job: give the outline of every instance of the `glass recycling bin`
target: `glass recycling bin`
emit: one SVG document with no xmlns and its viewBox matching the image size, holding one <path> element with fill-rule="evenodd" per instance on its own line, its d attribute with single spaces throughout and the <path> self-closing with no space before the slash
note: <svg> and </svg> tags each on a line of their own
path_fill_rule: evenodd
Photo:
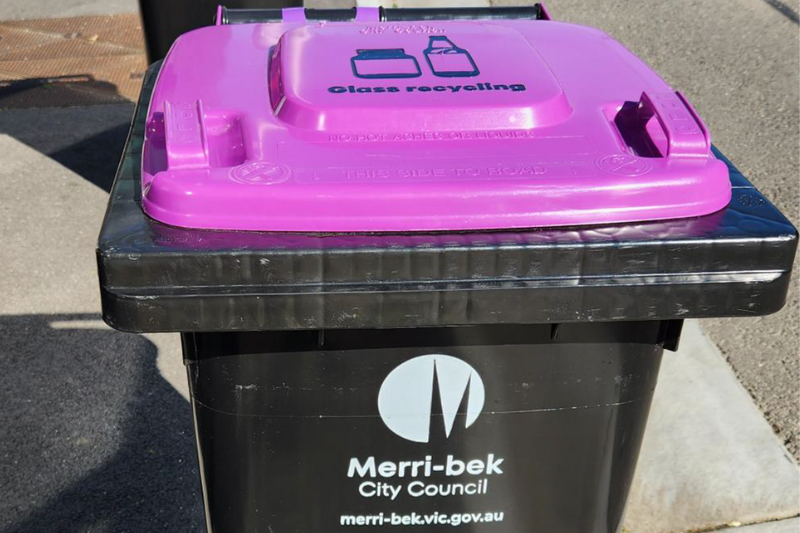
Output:
<svg viewBox="0 0 800 533">
<path fill-rule="evenodd" d="M 619 531 L 663 351 L 676 349 L 684 318 L 764 315 L 782 308 L 798 237 L 792 224 L 711 145 L 708 130 L 690 103 L 623 47 L 597 29 L 555 22 L 538 6 L 501 10 L 354 10 L 309 18 L 304 10 L 222 11 L 217 24 L 182 35 L 164 61 L 149 68 L 96 249 L 104 318 L 111 327 L 130 332 L 180 332 L 189 382 L 209 532 L 468 531 L 478 533 L 610 533 Z"/>
</svg>

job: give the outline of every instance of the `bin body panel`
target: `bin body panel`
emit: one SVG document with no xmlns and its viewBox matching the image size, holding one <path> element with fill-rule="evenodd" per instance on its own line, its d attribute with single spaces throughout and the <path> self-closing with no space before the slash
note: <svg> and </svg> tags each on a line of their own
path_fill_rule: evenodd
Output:
<svg viewBox="0 0 800 533">
<path fill-rule="evenodd" d="M 456 521 L 464 531 L 509 533 L 521 531 L 607 533 L 618 532 L 660 364 L 666 322 L 627 323 L 441 328 L 418 330 L 213 334 L 184 335 L 211 531 L 323 532 L 379 529 L 450 530 Z"/>
</svg>

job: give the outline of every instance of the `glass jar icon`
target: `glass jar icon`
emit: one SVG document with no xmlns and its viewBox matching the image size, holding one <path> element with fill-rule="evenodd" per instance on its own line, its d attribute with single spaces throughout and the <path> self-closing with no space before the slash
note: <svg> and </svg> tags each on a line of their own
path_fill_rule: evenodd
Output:
<svg viewBox="0 0 800 533">
<path fill-rule="evenodd" d="M 424 51 L 424 55 L 434 75 L 441 77 L 471 77 L 479 75 L 479 70 L 470 53 L 466 50 L 457 46 L 445 36 L 430 36 L 428 46 Z"/>
<path fill-rule="evenodd" d="M 379 79 L 412 78 L 421 76 L 421 71 L 418 61 L 414 56 L 406 54 L 404 49 L 399 48 L 391 49 L 357 49 L 357 55 L 351 58 L 352 71 L 356 77 L 368 79 Z"/>
</svg>

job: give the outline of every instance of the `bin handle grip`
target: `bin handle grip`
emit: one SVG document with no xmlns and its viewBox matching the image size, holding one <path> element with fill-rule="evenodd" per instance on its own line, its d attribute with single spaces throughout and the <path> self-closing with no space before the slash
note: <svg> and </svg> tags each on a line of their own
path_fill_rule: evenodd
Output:
<svg viewBox="0 0 800 533">
<path fill-rule="evenodd" d="M 664 157 L 708 157 L 710 153 L 711 140 L 708 130 L 693 108 L 680 92 L 669 92 L 649 93 L 645 90 L 640 97 L 639 108 L 640 113 L 649 113 L 656 117 L 663 130 L 667 140 L 667 148 Z"/>
<path fill-rule="evenodd" d="M 194 102 L 164 102 L 164 121 L 166 152 L 169 169 L 202 168 L 209 166 L 208 140 L 205 129 L 203 104 L 198 100 Z"/>
</svg>

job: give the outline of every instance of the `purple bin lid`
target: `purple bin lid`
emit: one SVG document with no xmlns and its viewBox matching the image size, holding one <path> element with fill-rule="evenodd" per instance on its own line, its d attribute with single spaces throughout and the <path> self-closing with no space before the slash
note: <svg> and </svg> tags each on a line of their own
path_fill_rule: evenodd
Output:
<svg viewBox="0 0 800 533">
<path fill-rule="evenodd" d="M 152 218 L 180 227 L 235 230 L 318 232 L 398 232 L 480 230 L 613 223 L 700 216 L 727 206 L 731 194 L 727 166 L 712 156 L 708 131 L 688 101 L 621 45 L 597 29 L 549 21 L 491 21 L 367 22 L 362 16 L 355 22 L 287 22 L 212 26 L 188 33 L 177 39 L 160 72 L 149 109 L 142 163 L 143 210 Z"/>
</svg>

